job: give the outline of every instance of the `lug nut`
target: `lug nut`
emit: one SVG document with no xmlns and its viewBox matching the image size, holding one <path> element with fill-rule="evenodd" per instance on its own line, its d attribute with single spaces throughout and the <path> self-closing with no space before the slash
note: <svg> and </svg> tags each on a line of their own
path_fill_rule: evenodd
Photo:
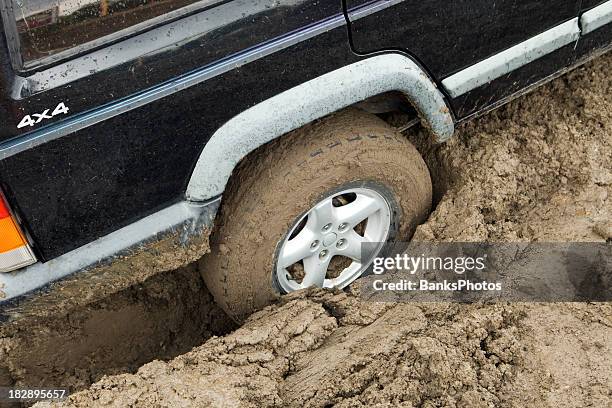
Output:
<svg viewBox="0 0 612 408">
<path fill-rule="evenodd" d="M 345 239 L 340 239 L 339 241 L 338 239 L 336 246 L 339 248 L 343 247 L 345 245 L 346 241 Z"/>
<path fill-rule="evenodd" d="M 325 232 L 329 231 L 331 229 L 332 225 L 331 223 L 327 224 L 321 229 Z"/>
<path fill-rule="evenodd" d="M 320 252 L 319 257 L 321 259 L 323 259 L 327 256 L 328 252 L 327 250 L 324 250 Z"/>
<path fill-rule="evenodd" d="M 314 240 L 316 241 L 312 242 L 311 247 L 311 249 L 314 249 L 318 247 L 319 243 L 319 241 L 318 240 Z"/>
<path fill-rule="evenodd" d="M 347 223 L 341 223 L 338 228 L 340 230 L 338 231 L 343 231 L 347 229 L 348 225 Z"/>
</svg>

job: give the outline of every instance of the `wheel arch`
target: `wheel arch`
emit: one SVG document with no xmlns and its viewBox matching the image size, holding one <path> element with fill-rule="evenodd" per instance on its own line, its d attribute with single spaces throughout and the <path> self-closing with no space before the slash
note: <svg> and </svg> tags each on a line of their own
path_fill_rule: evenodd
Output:
<svg viewBox="0 0 612 408">
<path fill-rule="evenodd" d="M 222 194 L 234 169 L 243 158 L 259 147 L 279 137 L 316 120 L 374 96 L 393 91 L 400 91 L 416 109 L 423 123 L 431 132 L 438 142 L 446 141 L 454 132 L 454 121 L 443 95 L 425 72 L 411 58 L 398 54 L 386 54 L 368 58 L 336 70 L 299 85 L 260 103 L 234 117 L 215 132 L 202 151 L 189 182 L 186 193 L 187 200 L 204 201 Z"/>
</svg>

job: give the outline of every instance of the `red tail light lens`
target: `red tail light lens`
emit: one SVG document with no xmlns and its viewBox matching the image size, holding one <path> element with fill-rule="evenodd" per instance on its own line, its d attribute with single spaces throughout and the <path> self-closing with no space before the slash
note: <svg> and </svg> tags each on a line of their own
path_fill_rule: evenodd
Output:
<svg viewBox="0 0 612 408">
<path fill-rule="evenodd" d="M 0 219 L 2 219 L 6 218 L 10 216 L 7 206 L 4 199 L 3 199 L 0 194 Z"/>
</svg>

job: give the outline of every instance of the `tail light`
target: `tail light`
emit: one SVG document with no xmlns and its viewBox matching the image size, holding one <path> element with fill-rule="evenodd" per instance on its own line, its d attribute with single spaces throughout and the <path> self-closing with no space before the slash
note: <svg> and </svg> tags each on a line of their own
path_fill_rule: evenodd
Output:
<svg viewBox="0 0 612 408">
<path fill-rule="evenodd" d="M 11 214 L 5 199 L 0 191 L 0 272 L 9 272 L 34 263 L 36 259 L 32 251 L 18 225 L 14 218 Z"/>
</svg>

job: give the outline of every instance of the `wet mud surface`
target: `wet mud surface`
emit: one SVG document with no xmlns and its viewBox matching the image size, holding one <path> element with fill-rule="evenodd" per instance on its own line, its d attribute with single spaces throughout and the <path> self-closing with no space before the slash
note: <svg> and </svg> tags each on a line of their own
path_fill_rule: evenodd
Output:
<svg viewBox="0 0 612 408">
<path fill-rule="evenodd" d="M 604 407 L 612 405 L 612 303 L 508 304 L 485 305 L 368 303 L 358 300 L 358 283 L 345 292 L 310 291 L 285 296 L 280 302 L 252 315 L 242 326 L 233 332 L 220 311 L 216 309 L 193 267 L 156 278 L 88 308 L 71 313 L 44 326 L 0 340 L 0 383 L 33 384 L 43 381 L 79 389 L 62 406 L 123 406 L 356 407 L 524 407 Z M 415 239 L 423 241 L 611 241 L 612 233 L 612 53 L 601 58 L 488 115 L 461 127 L 453 140 L 442 146 L 431 146 L 417 130 L 408 135 L 424 155 L 434 177 L 437 208 L 426 223 L 418 228 Z M 155 359 L 136 370 L 137 365 Z"/>
</svg>

